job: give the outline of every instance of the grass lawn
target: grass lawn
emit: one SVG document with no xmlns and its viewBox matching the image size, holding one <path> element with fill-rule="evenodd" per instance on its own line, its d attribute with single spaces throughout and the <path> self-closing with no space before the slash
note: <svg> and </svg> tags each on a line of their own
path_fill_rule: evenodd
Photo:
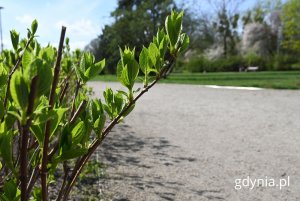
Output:
<svg viewBox="0 0 300 201">
<path fill-rule="evenodd" d="M 166 83 L 190 84 L 207 85 L 233 86 L 258 87 L 263 88 L 286 89 L 300 89 L 300 71 L 279 71 L 271 72 L 246 72 L 214 73 L 174 73 L 170 75 L 167 79 L 163 79 L 159 82 Z M 114 75 L 100 75 L 93 80 L 96 81 L 117 81 L 116 76 Z"/>
</svg>

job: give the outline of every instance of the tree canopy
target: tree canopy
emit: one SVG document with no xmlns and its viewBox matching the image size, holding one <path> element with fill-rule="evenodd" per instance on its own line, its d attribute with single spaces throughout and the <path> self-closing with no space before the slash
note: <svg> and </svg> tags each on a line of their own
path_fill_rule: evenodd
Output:
<svg viewBox="0 0 300 201">
<path fill-rule="evenodd" d="M 299 54 L 300 52 L 300 23 L 299 25 L 300 19 L 300 1 L 298 0 L 290 0 L 283 6 L 282 19 L 284 25 L 283 32 L 284 36 L 283 47 L 291 50 Z"/>
<path fill-rule="evenodd" d="M 101 35 L 90 43 L 87 49 L 94 53 L 96 59 L 107 58 L 108 69 L 109 73 L 115 73 L 117 62 L 119 58 L 119 52 L 115 50 L 118 46 L 122 47 L 127 46 L 132 48 L 141 46 L 150 43 L 154 34 L 156 33 L 159 27 L 163 25 L 166 17 L 176 5 L 173 0 L 119 0 L 116 10 L 111 13 L 111 16 L 116 20 L 113 24 L 105 26 Z M 139 53 L 142 48 L 138 48 L 135 50 Z"/>
</svg>

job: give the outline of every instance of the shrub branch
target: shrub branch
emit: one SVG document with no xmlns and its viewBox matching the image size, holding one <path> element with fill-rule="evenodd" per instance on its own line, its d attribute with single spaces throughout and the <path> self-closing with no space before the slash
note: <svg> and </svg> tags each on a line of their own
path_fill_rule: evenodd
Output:
<svg viewBox="0 0 300 201">
<path fill-rule="evenodd" d="M 27 165 L 28 161 L 27 156 L 28 152 L 27 151 L 28 142 L 29 128 L 32 120 L 31 116 L 33 112 L 34 106 L 34 101 L 35 99 L 37 86 L 38 76 L 35 76 L 32 80 L 30 88 L 29 101 L 29 102 L 26 115 L 28 119 L 25 125 L 22 125 L 21 131 L 22 131 L 21 141 L 21 145 L 20 164 L 20 172 L 21 192 L 21 201 L 26 201 L 28 196 L 27 195 Z"/>
<path fill-rule="evenodd" d="M 48 199 L 47 177 L 48 150 L 50 134 L 51 123 L 51 119 L 46 122 L 44 139 L 43 146 L 43 153 L 42 157 L 41 174 L 42 195 L 42 199 L 43 201 L 47 201 Z M 49 99 L 49 110 L 52 110 L 54 106 L 55 94 L 59 78 L 60 69 L 61 61 L 63 50 L 63 45 L 66 31 L 66 27 L 63 26 L 61 32 L 60 40 L 58 49 L 56 62 L 54 70 L 54 75 L 51 89 Z"/>
<path fill-rule="evenodd" d="M 66 186 L 63 201 L 67 201 L 68 197 L 69 194 L 76 181 L 77 178 L 80 174 L 83 168 L 91 156 L 95 151 L 99 145 L 100 145 L 110 132 L 115 125 L 118 124 L 119 121 L 125 113 L 129 110 L 131 106 L 135 104 L 138 99 L 150 89 L 159 81 L 166 71 L 167 70 L 173 66 L 175 59 L 172 55 L 169 60 L 167 62 L 166 66 L 164 66 L 160 73 L 153 82 L 142 90 L 133 100 L 129 102 L 125 108 L 120 112 L 118 116 L 114 118 L 111 122 L 102 132 L 102 134 L 100 138 L 93 141 L 88 151 L 88 153 L 81 157 L 81 158 L 76 164 L 72 172 L 69 182 Z"/>
</svg>

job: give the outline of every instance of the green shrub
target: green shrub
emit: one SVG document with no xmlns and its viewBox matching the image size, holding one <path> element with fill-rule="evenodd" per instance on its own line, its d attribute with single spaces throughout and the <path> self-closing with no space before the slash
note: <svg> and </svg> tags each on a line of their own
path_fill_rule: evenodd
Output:
<svg viewBox="0 0 300 201">
<path fill-rule="evenodd" d="M 260 67 L 259 68 L 259 70 L 266 70 L 267 68 L 268 58 L 266 57 L 267 58 L 258 55 L 255 53 L 250 53 L 244 56 L 245 64 L 246 64 L 245 67 L 256 66 Z"/>
<path fill-rule="evenodd" d="M 174 67 L 173 72 L 178 73 L 182 73 L 185 69 L 184 70 L 186 63 L 186 62 L 183 57 L 181 57 L 177 59 Z"/>
<path fill-rule="evenodd" d="M 78 177 L 91 156 L 115 126 L 119 123 L 133 110 L 138 99 L 158 82 L 172 67 L 178 55 L 186 49 L 189 43 L 189 38 L 182 30 L 182 23 L 183 13 L 172 12 L 166 19 L 165 28 L 158 31 L 152 42 L 138 55 L 139 61 L 136 60 L 135 49 L 120 49 L 120 59 L 117 66 L 117 76 L 120 83 L 125 87 L 127 91 L 113 91 L 110 87 L 104 91 L 102 99 L 93 99 L 88 96 L 88 91 L 85 86 L 87 82 L 100 73 L 105 65 L 105 59 L 96 63 L 94 56 L 90 53 L 78 51 L 70 52 L 69 41 L 64 42 L 66 27 L 62 27 L 61 35 L 58 49 L 51 46 L 43 47 L 36 41 L 36 32 L 38 25 L 35 19 L 32 24 L 31 29 L 28 29 L 27 38 L 19 41 L 19 34 L 15 31 L 11 31 L 11 39 L 14 49 L 3 51 L 0 56 L 0 169 L 1 173 L 0 188 L 0 200 L 9 201 L 48 200 L 48 186 L 50 182 L 55 182 L 59 179 L 63 181 L 59 192 L 55 192 L 56 200 L 68 200 L 68 196 Z M 144 73 L 144 86 L 140 91 L 134 88 L 139 71 Z M 55 172 L 60 170 L 61 174 L 56 174 L 59 178 L 54 177 Z M 152 72 L 155 76 L 151 77 Z"/>
<path fill-rule="evenodd" d="M 300 62 L 292 64 L 291 69 L 292 70 L 300 70 Z"/>
<path fill-rule="evenodd" d="M 273 57 L 273 62 L 274 60 L 273 66 L 274 70 L 291 70 L 293 65 L 294 63 L 295 65 L 298 61 L 298 58 L 293 55 L 285 54 L 278 54 Z"/>
<path fill-rule="evenodd" d="M 186 62 L 186 63 L 182 61 L 177 64 L 179 70 L 181 66 L 184 66 L 183 69 L 189 72 L 224 72 L 239 71 L 240 67 L 258 66 L 260 70 L 293 70 L 300 69 L 300 63 L 294 55 L 284 54 L 286 55 L 279 55 L 264 57 L 258 55 L 254 53 L 249 53 L 243 57 L 239 55 L 223 57 L 224 58 L 215 59 L 211 60 L 203 55 L 191 58 L 190 61 Z"/>
<path fill-rule="evenodd" d="M 185 64 L 185 69 L 190 72 L 222 72 L 235 71 L 239 71 L 239 68 L 245 65 L 244 59 L 240 56 L 230 56 L 225 58 L 221 58 L 213 60 L 210 60 L 203 55 L 195 58 L 192 58 L 190 61 Z"/>
<path fill-rule="evenodd" d="M 245 64 L 244 60 L 241 56 L 237 55 L 238 56 L 229 56 L 225 58 L 221 58 L 216 60 L 211 61 L 210 63 L 210 67 L 209 71 L 213 72 L 217 71 L 221 72 L 238 71 L 239 71 L 239 68 L 244 66 Z"/>
<path fill-rule="evenodd" d="M 185 69 L 189 72 L 205 72 L 209 70 L 210 62 L 205 56 L 201 55 L 201 56 L 193 58 L 185 64 Z"/>
</svg>

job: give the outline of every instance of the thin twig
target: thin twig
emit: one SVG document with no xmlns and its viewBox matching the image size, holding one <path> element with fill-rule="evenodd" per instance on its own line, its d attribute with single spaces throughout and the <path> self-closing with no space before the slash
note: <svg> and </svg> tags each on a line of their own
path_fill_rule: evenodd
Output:
<svg viewBox="0 0 300 201">
<path fill-rule="evenodd" d="M 42 200 L 44 201 L 48 201 L 48 193 L 47 180 L 47 176 L 48 150 L 50 134 L 51 124 L 51 119 L 46 122 L 44 139 L 43 146 L 43 153 L 42 157 L 41 176 L 42 196 Z M 58 49 L 56 62 L 54 70 L 54 75 L 50 94 L 49 99 L 49 110 L 52 110 L 54 106 L 55 94 L 59 78 L 60 69 L 61 61 L 63 50 L 63 45 L 66 31 L 66 27 L 63 26 L 61 32 L 60 40 Z"/>
<path fill-rule="evenodd" d="M 29 145 L 27 149 L 29 151 L 34 148 L 35 148 L 39 145 L 37 140 L 33 141 L 35 142 L 31 142 L 33 143 Z"/>
<path fill-rule="evenodd" d="M 36 166 L 32 172 L 30 179 L 28 183 L 27 190 L 27 195 L 29 199 L 30 195 L 30 194 L 33 188 L 35 183 L 38 178 L 39 174 L 39 166 Z"/>
<path fill-rule="evenodd" d="M 73 117 L 75 110 L 76 97 L 77 97 L 79 90 L 81 86 L 81 84 L 79 80 L 78 80 L 76 84 L 75 94 L 74 95 L 73 100 L 72 107 L 70 115 L 70 119 Z"/>
<path fill-rule="evenodd" d="M 66 185 L 69 172 L 70 169 L 69 168 L 66 162 L 66 160 L 63 164 L 64 172 L 65 175 L 64 176 L 63 182 L 61 188 L 61 189 L 57 198 L 56 201 L 60 201 L 62 197 L 64 192 L 65 186 Z"/>
<path fill-rule="evenodd" d="M 72 75 L 73 72 L 74 74 L 75 70 L 73 67 L 72 70 L 71 69 L 70 74 L 69 72 L 67 76 L 65 76 L 65 77 L 61 82 L 59 85 L 60 87 L 65 83 L 69 82 L 69 80 Z"/>
<path fill-rule="evenodd" d="M 59 103 L 61 104 L 65 96 L 67 90 L 69 86 L 69 82 L 66 82 L 60 94 Z"/>
<path fill-rule="evenodd" d="M 52 158 L 58 149 L 59 147 L 59 142 L 56 142 L 53 147 L 53 149 L 49 152 L 48 157 L 48 161 L 51 161 Z"/>
<path fill-rule="evenodd" d="M 69 123 L 72 124 L 74 123 L 84 109 L 85 109 L 87 102 L 86 100 L 83 100 L 76 111 L 71 118 Z"/>
<path fill-rule="evenodd" d="M 18 138 L 16 144 L 15 143 L 13 144 L 17 146 L 16 160 L 15 163 L 15 168 L 19 165 L 21 150 L 21 135 L 17 135 L 16 137 Z M 17 128 L 19 133 L 23 133 L 22 132 L 21 126 L 19 121 L 16 121 Z"/>
</svg>

